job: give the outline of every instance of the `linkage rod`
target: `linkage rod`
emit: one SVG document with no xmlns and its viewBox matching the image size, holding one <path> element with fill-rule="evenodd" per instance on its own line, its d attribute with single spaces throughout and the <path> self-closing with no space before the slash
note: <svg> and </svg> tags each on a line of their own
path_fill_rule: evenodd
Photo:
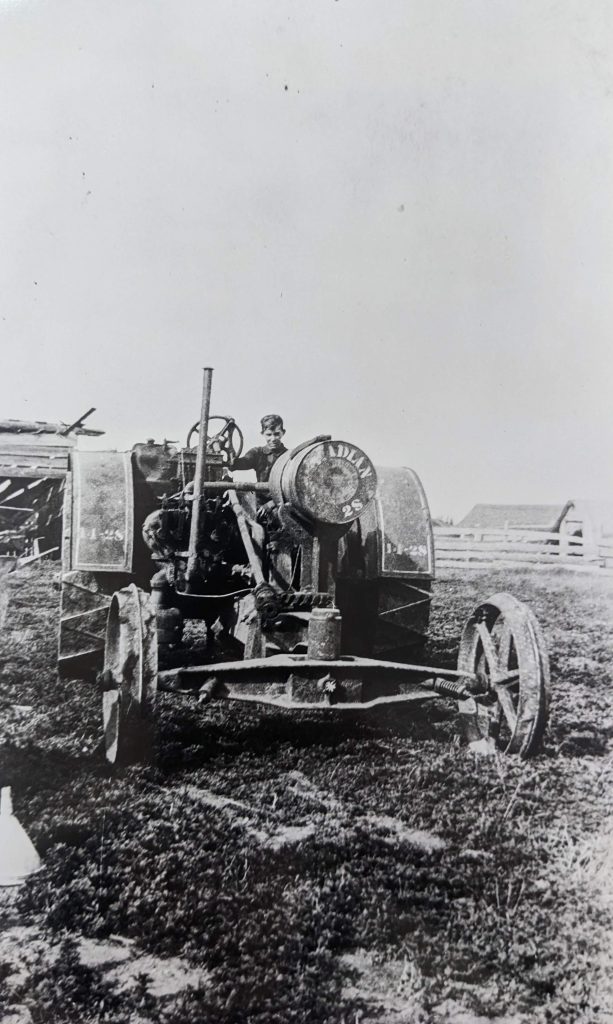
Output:
<svg viewBox="0 0 613 1024">
<path fill-rule="evenodd" d="M 245 492 L 270 493 L 270 489 L 267 483 L 247 481 L 217 480 L 219 481 L 205 481 L 202 486 L 204 491 L 219 493 L 231 490 L 238 492 Z"/>
<path fill-rule="evenodd" d="M 249 530 L 247 526 L 245 513 L 238 500 L 235 489 L 228 489 L 228 495 L 232 509 L 235 515 L 245 550 L 247 554 L 251 571 L 255 580 L 257 585 L 265 583 L 261 562 L 256 552 Z"/>
</svg>

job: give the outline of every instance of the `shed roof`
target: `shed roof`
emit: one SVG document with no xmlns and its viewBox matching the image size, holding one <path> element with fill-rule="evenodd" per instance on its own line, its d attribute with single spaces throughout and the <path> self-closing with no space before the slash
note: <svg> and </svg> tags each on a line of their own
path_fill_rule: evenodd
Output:
<svg viewBox="0 0 613 1024">
<path fill-rule="evenodd" d="M 490 528 L 521 527 L 552 531 L 556 529 L 567 506 L 566 504 L 546 505 L 525 505 L 477 504 L 471 510 L 457 525 L 466 528 Z"/>
</svg>

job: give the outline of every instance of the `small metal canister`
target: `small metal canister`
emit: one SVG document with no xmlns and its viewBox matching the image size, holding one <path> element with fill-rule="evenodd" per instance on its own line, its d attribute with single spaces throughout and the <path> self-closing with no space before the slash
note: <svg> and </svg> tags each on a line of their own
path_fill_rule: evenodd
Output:
<svg viewBox="0 0 613 1024">
<path fill-rule="evenodd" d="M 158 643 L 179 643 L 182 637 L 183 623 L 183 618 L 180 611 L 176 608 L 156 608 L 156 613 L 157 635 Z"/>
<path fill-rule="evenodd" d="M 341 614 L 337 608 L 316 608 L 312 610 L 308 628 L 307 649 L 308 659 L 329 660 L 336 660 L 340 657 L 341 637 Z"/>
</svg>

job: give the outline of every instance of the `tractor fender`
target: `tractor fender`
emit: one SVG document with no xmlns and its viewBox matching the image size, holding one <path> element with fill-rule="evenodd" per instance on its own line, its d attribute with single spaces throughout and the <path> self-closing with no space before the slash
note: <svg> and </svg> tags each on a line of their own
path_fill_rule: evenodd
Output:
<svg viewBox="0 0 613 1024">
<path fill-rule="evenodd" d="M 342 652 L 399 660 L 413 659 L 427 634 L 434 569 L 434 547 L 431 517 L 425 493 L 417 474 L 407 467 L 390 468 L 376 466 L 378 484 L 374 502 L 352 526 L 339 546 L 339 565 L 336 600 L 342 614 Z"/>
</svg>

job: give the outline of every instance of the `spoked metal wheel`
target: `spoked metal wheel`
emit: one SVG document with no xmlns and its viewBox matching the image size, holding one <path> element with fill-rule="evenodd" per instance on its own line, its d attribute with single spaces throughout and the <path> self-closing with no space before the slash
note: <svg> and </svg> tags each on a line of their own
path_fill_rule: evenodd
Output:
<svg viewBox="0 0 613 1024">
<path fill-rule="evenodd" d="M 235 458 L 239 457 L 242 451 L 244 442 L 243 435 L 233 418 L 220 415 L 209 416 L 208 423 L 207 449 L 222 452 L 230 462 Z M 200 423 L 196 422 L 190 430 L 187 439 L 187 447 L 190 448 L 199 442 Z M 222 423 L 216 433 L 209 432 Z"/>
<path fill-rule="evenodd" d="M 504 751 L 527 757 L 538 751 L 546 725 L 549 699 L 549 661 L 545 642 L 535 616 L 527 606 L 509 594 L 499 592 L 477 608 L 467 622 L 461 640 L 458 658 L 458 670 L 477 677 L 477 681 L 470 684 L 476 704 L 475 721 L 483 737 L 492 736 Z"/>
<path fill-rule="evenodd" d="M 157 682 L 157 645 L 155 613 L 148 595 L 132 584 L 113 595 L 107 622 L 103 678 L 103 715 L 105 752 L 107 760 L 113 764 L 122 765 L 152 760 L 154 734 L 153 719 Z"/>
</svg>

